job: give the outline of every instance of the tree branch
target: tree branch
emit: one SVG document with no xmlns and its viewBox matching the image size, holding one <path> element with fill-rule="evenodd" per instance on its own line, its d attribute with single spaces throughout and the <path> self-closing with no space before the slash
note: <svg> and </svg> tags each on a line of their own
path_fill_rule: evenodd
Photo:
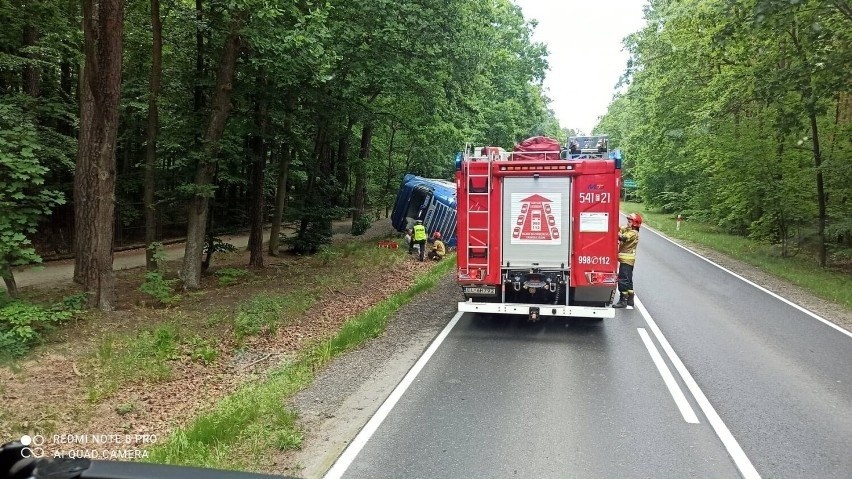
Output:
<svg viewBox="0 0 852 479">
<path fill-rule="evenodd" d="M 833 4 L 837 9 L 847 20 L 852 21 L 852 7 L 843 0 L 834 0 Z"/>
</svg>

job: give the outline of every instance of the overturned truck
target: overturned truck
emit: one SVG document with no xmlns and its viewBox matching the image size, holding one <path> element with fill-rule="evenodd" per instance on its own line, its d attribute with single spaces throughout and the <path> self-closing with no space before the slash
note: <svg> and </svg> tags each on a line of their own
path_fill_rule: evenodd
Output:
<svg viewBox="0 0 852 479">
<path fill-rule="evenodd" d="M 441 233 L 445 243 L 448 247 L 456 247 L 457 212 L 456 207 L 456 185 L 450 181 L 426 178 L 407 173 L 401 182 L 391 216 L 392 225 L 398 231 L 402 232 L 413 227 L 417 220 L 422 220 L 430 238 L 435 231 Z"/>
</svg>

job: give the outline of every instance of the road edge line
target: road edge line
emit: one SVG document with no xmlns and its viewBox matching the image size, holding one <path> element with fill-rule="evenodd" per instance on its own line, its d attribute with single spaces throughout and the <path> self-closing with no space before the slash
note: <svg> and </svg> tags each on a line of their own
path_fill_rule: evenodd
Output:
<svg viewBox="0 0 852 479">
<path fill-rule="evenodd" d="M 673 375 L 668 367 L 645 329 L 646 328 L 637 328 L 638 332 L 672 397 L 686 422 L 692 424 L 699 424 L 700 422 L 696 414 L 686 398 L 682 390 L 675 380 Z"/>
<path fill-rule="evenodd" d="M 725 447 L 744 479 L 761 479 L 759 474 L 739 444 L 698 385 L 677 354 L 662 333 L 638 297 L 635 300 L 636 306 L 684 382 L 698 404 L 710 424 Z"/>
<path fill-rule="evenodd" d="M 464 313 L 458 312 L 437 336 L 400 382 L 343 452 L 323 477 L 323 479 L 340 479 L 357 456 L 408 388 L 413 382 L 435 352 L 445 339 Z"/>
<path fill-rule="evenodd" d="M 779 295 L 728 269 L 675 241 L 651 227 L 644 226 L 650 231 L 665 240 L 694 255 L 726 272 L 752 286 L 772 296 L 827 325 L 852 338 L 852 333 L 844 328 L 828 320 L 800 305 Z M 772 273 L 765 273 L 770 275 Z"/>
</svg>

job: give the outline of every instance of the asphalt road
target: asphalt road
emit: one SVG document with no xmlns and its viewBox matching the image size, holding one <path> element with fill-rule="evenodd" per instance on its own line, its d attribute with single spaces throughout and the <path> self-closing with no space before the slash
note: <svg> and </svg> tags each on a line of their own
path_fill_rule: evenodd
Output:
<svg viewBox="0 0 852 479">
<path fill-rule="evenodd" d="M 531 324 L 518 317 L 457 316 L 418 363 L 345 452 L 327 477 L 363 478 L 568 477 L 666 478 L 789 477 L 852 478 L 852 337 L 647 231 L 642 232 L 635 277 L 641 308 L 619 312 L 614 320 L 553 319 Z"/>
</svg>

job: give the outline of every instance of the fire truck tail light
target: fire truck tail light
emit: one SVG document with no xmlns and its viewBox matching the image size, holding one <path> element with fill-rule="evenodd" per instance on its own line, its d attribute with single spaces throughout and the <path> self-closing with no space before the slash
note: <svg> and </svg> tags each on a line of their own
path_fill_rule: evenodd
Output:
<svg viewBox="0 0 852 479">
<path fill-rule="evenodd" d="M 617 273 L 605 272 L 586 272 L 585 274 L 587 282 L 590 284 L 613 284 L 617 282 Z"/>
<path fill-rule="evenodd" d="M 466 271 L 460 268 L 456 277 L 460 280 L 483 280 L 485 275 L 485 270 L 472 268 Z"/>
</svg>

